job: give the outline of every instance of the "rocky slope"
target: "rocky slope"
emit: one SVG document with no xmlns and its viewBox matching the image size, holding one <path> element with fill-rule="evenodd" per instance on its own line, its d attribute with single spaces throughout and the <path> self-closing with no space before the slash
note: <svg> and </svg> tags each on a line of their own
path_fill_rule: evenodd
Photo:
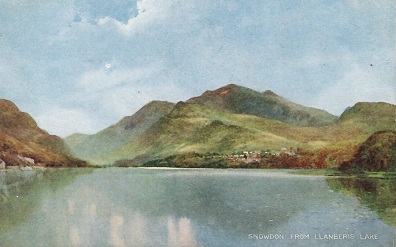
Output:
<svg viewBox="0 0 396 247">
<path fill-rule="evenodd" d="M 15 104 L 7 100 L 0 99 L 0 160 L 1 166 L 31 166 L 35 165 L 40 166 L 63 167 L 78 166 L 85 166 L 86 162 L 81 161 L 73 156 L 67 146 L 61 138 L 51 135 L 39 128 L 33 118 L 26 113 L 20 111 Z"/>
</svg>

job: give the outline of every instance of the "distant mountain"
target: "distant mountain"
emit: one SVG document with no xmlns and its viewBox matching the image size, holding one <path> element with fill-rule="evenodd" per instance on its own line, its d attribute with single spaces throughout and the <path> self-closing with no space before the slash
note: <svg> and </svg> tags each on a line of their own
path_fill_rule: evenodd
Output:
<svg viewBox="0 0 396 247">
<path fill-rule="evenodd" d="M 76 166 L 85 166 L 86 163 L 74 157 L 61 138 L 51 135 L 39 128 L 33 118 L 26 113 L 20 111 L 15 104 L 8 100 L 0 99 L 0 163 L 7 166 L 30 166 L 34 165 L 41 166 L 59 166 L 63 167 Z"/>
<path fill-rule="evenodd" d="M 343 163 L 340 167 L 341 170 L 349 170 L 374 171 L 396 171 L 396 131 L 379 131 L 370 136 L 363 144 L 361 144 L 358 150 L 351 160 Z"/>
<path fill-rule="evenodd" d="M 70 148 L 74 148 L 74 147 L 87 139 L 90 135 L 80 133 L 75 133 L 63 139 Z"/>
<path fill-rule="evenodd" d="M 93 135 L 86 136 L 76 135 L 75 134 L 65 138 L 66 143 L 68 143 L 74 153 L 79 157 L 85 160 L 88 160 L 96 163 L 103 164 L 113 161 L 108 159 L 109 155 L 116 149 L 136 139 L 161 118 L 172 110 L 175 104 L 173 103 L 162 101 L 152 101 L 143 107 L 133 115 L 125 117 L 116 124 L 109 127 Z"/>
<path fill-rule="evenodd" d="M 226 86 L 213 91 L 207 91 L 200 96 L 188 100 L 187 103 L 194 103 L 204 105 L 218 109 L 225 110 L 235 113 L 253 115 L 261 117 L 276 119 L 287 123 L 302 126 L 319 126 L 328 125 L 336 121 L 337 117 L 323 110 L 303 106 L 292 102 L 281 97 L 269 90 L 262 93 L 243 87 L 232 84 Z"/>
</svg>

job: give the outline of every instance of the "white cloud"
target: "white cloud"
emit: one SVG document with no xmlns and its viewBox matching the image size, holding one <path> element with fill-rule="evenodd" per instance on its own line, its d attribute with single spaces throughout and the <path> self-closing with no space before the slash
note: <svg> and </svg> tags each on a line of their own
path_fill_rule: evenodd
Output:
<svg viewBox="0 0 396 247">
<path fill-rule="evenodd" d="M 368 69 L 364 69 L 354 64 L 347 73 L 339 80 L 323 89 L 311 100 L 310 105 L 319 108 L 324 109 L 334 114 L 339 115 L 344 111 L 346 107 L 351 106 L 358 102 L 387 102 L 395 104 L 396 102 L 396 90 L 395 85 L 384 82 L 378 78 L 382 78 L 374 73 L 371 73 Z"/>
<path fill-rule="evenodd" d="M 88 115 L 84 110 L 75 108 L 74 109 L 64 108 L 56 106 L 52 106 L 48 109 L 42 109 L 43 111 L 36 116 L 33 116 L 36 121 L 41 128 L 47 131 L 51 134 L 55 134 L 60 136 L 65 137 L 73 133 L 86 133 L 93 134 L 92 130 L 93 131 L 104 127 L 103 126 L 99 126 L 100 124 L 88 116 Z"/>
<path fill-rule="evenodd" d="M 123 34 L 128 36 L 138 31 L 147 29 L 150 24 L 157 21 L 164 19 L 170 15 L 171 9 L 171 5 L 172 1 L 164 0 L 141 0 L 137 2 L 138 16 L 130 18 L 126 24 L 108 16 L 103 18 L 99 19 L 98 24 L 99 26 L 112 28 L 115 27 Z"/>
</svg>

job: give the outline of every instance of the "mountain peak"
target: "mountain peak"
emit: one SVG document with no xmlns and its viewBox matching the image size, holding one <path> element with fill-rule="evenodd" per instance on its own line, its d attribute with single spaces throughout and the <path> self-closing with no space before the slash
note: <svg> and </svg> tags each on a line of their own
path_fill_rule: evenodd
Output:
<svg viewBox="0 0 396 247">
<path fill-rule="evenodd" d="M 227 89 L 228 87 L 228 89 L 241 87 L 243 87 L 232 83 L 230 84 L 229 84 L 221 88 Z"/>
<path fill-rule="evenodd" d="M 16 105 L 12 102 L 8 100 L 2 99 L 0 99 L 0 126 L 11 129 L 20 129 L 24 128 L 29 129 L 34 129 L 38 130 L 39 129 L 34 119 L 28 114 L 20 111 Z"/>
<path fill-rule="evenodd" d="M 173 104 L 175 104 L 167 101 L 156 100 L 152 100 L 154 101 L 151 101 L 144 106 L 160 106 Z"/>
<path fill-rule="evenodd" d="M 216 90 L 206 92 L 200 96 L 189 99 L 186 103 L 192 103 L 199 104 L 236 113 L 253 115 L 262 117 L 275 119 L 289 123 L 304 126 L 319 126 L 332 123 L 338 118 L 322 110 L 312 108 L 303 106 L 289 101 L 276 94 L 270 90 L 261 93 L 251 89 L 233 84 L 229 84 Z"/>
<path fill-rule="evenodd" d="M 4 99 L 0 99 L 0 113 L 8 112 L 11 113 L 18 113 L 20 112 L 17 106 L 12 102 L 8 100 Z"/>
<path fill-rule="evenodd" d="M 0 99 L 0 111 L 4 112 L 5 111 L 19 111 L 16 105 L 12 102 L 8 100 L 4 99 Z"/>
<path fill-rule="evenodd" d="M 242 88 L 242 87 L 235 84 L 229 84 L 227 85 L 214 90 L 208 90 L 204 92 L 201 96 L 205 96 L 216 95 L 226 95 L 230 94 L 234 90 Z M 201 97 L 199 96 L 200 97 L 195 97 L 191 99 L 193 99 Z"/>
<path fill-rule="evenodd" d="M 274 92 L 270 90 L 267 90 L 262 93 L 265 95 L 270 96 L 281 97 L 275 93 Z"/>
</svg>

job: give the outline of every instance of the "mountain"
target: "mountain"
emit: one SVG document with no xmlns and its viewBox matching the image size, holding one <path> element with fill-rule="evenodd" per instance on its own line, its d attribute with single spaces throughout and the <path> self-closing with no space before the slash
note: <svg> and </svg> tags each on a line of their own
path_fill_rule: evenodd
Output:
<svg viewBox="0 0 396 247">
<path fill-rule="evenodd" d="M 112 153 L 114 149 L 116 149 L 136 139 L 161 118 L 172 110 L 175 104 L 173 103 L 162 101 L 152 101 L 143 107 L 133 115 L 125 117 L 116 124 L 109 127 L 93 135 L 85 136 L 77 135 L 75 134 L 65 138 L 66 143 L 71 147 L 73 152 L 80 158 L 94 162 L 94 163 L 103 164 L 113 161 L 108 159 L 109 153 Z"/>
<path fill-rule="evenodd" d="M 191 153 L 217 153 L 228 154 L 245 151 L 266 150 L 277 152 L 284 148 L 303 150 L 310 158 L 305 159 L 306 164 L 312 164 L 311 160 L 315 159 L 314 164 L 324 162 L 333 167 L 351 158 L 358 145 L 365 141 L 370 135 L 379 130 L 396 130 L 392 118 L 396 109 L 395 105 L 383 103 L 359 103 L 345 111 L 339 119 L 323 111 L 298 105 L 287 100 L 269 91 L 259 93 L 252 90 L 234 85 L 229 85 L 218 90 L 207 92 L 202 96 L 175 104 L 167 102 L 152 102 L 145 106 L 133 115 L 123 119 L 118 123 L 96 134 L 87 137 L 75 136 L 66 139 L 74 152 L 79 157 L 101 164 L 109 164 L 122 159 L 127 163 L 136 165 L 146 161 L 165 158 L 169 156 Z M 381 116 L 367 113 L 372 111 L 380 112 Z M 326 121 L 318 122 L 321 114 Z M 231 95 L 229 99 L 223 97 L 227 94 Z M 264 113 L 273 115 L 263 117 Z"/>
<path fill-rule="evenodd" d="M 43 166 L 65 167 L 74 166 L 85 166 L 86 163 L 74 157 L 62 139 L 56 136 L 51 135 L 39 128 L 33 118 L 26 113 L 20 111 L 15 104 L 8 100 L 0 99 L 0 163 L 7 166 L 30 166 L 34 165 Z"/>
<path fill-rule="evenodd" d="M 277 120 L 265 118 L 244 114 L 238 114 L 213 108 L 198 104 L 179 102 L 171 112 L 148 129 L 145 134 L 124 146 L 116 150 L 109 156 L 112 160 L 123 159 L 134 159 L 129 163 L 134 165 L 148 160 L 159 159 L 169 156 L 186 153 L 216 153 L 229 154 L 244 151 L 265 150 L 269 149 L 278 153 L 282 148 L 306 150 L 310 155 L 325 149 L 323 160 L 330 163 L 338 163 L 351 158 L 353 154 L 354 147 L 359 144 L 375 131 L 369 126 L 357 123 L 353 126 L 344 122 L 339 121 L 331 125 L 316 127 L 307 127 L 291 125 Z M 376 128 L 386 128 L 388 125 L 387 121 L 379 120 Z M 367 118 L 375 118 L 375 116 L 367 116 Z"/>
<path fill-rule="evenodd" d="M 341 164 L 340 169 L 343 170 L 349 170 L 378 171 L 396 171 L 396 131 L 379 131 L 370 136 L 363 144 L 361 144 L 356 153 L 351 160 L 348 161 Z"/>
<path fill-rule="evenodd" d="M 129 159 L 133 158 L 138 162 L 152 159 L 161 158 L 171 155 L 192 152 L 204 153 L 213 152 L 229 153 L 242 150 L 259 150 L 270 147 L 279 150 L 283 147 L 294 146 L 301 142 L 294 139 L 294 135 L 298 135 L 298 131 L 299 127 L 289 125 L 280 121 L 243 114 L 237 114 L 212 108 L 203 105 L 180 102 L 179 101 L 170 113 L 151 126 L 143 135 L 124 146 L 116 150 L 111 154 L 110 158 L 114 160 L 121 159 Z"/>
<path fill-rule="evenodd" d="M 291 124 L 302 126 L 319 126 L 328 125 L 336 121 L 337 117 L 323 110 L 303 106 L 292 102 L 281 97 L 269 90 L 262 93 L 243 87 L 232 84 L 226 86 L 213 91 L 207 91 L 200 96 L 188 100 L 187 103 L 193 103 L 205 105 L 213 108 L 230 111 L 234 113 L 254 115 L 256 116 L 275 119 Z"/>
</svg>

